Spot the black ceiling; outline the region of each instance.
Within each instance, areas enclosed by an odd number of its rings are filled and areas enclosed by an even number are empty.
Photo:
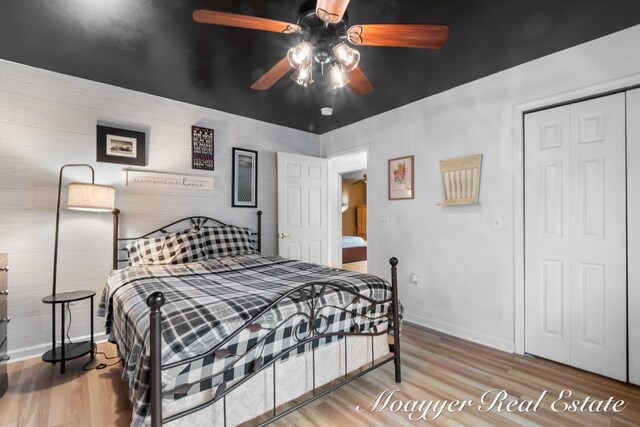
[[[359,97],[346,88],[335,91],[328,87],[328,79],[315,75],[316,84],[305,89],[284,78],[268,91],[258,92],[248,88],[252,83],[286,54],[287,48],[299,42],[299,36],[198,24],[192,21],[192,11],[201,8],[252,15],[295,23],[301,0],[3,0],[0,6],[0,58],[30,65],[316,133],[323,133],[496,72],[640,23],[640,0],[351,0],[348,10],[350,24],[375,23],[440,23],[450,25],[449,41],[442,50],[431,50],[379,47],[361,47],[361,67],[375,87],[375,92],[365,97]],[[320,106],[334,106],[333,117],[320,116]]]

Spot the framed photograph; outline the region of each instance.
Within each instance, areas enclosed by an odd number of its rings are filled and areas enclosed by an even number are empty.
[[[391,159],[388,162],[388,200],[395,200],[414,199],[414,155],[404,157]]]
[[[214,130],[212,129],[195,126],[192,126],[192,169],[207,170],[214,171]]]
[[[146,166],[146,133],[134,131],[103,126],[97,125],[97,162],[103,162],[142,166]]]
[[[232,157],[233,161],[232,168],[232,207],[257,207],[257,184],[258,162],[258,151],[248,150],[233,147],[232,152]]]

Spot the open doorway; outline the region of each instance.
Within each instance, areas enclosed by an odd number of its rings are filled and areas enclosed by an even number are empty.
[[[352,151],[341,153],[329,158],[328,159],[329,237],[330,266],[341,268],[363,272],[367,271],[366,253],[368,246],[366,205],[368,197],[367,192],[367,185],[364,181],[364,176],[367,172],[367,162],[368,146],[362,146]],[[349,248],[343,248],[343,241],[345,246],[361,247],[350,252],[360,252],[360,254],[349,253]],[[360,210],[360,219],[358,222],[358,210]],[[345,258],[343,263],[343,254]]]
[[[365,273],[367,272],[367,176],[366,169],[361,169],[356,171],[348,172],[341,174],[342,199],[341,209],[342,215],[342,228],[341,232],[342,254],[342,268],[349,270]]]

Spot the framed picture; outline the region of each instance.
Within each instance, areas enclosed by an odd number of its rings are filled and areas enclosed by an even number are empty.
[[[214,130],[212,129],[195,126],[192,126],[192,169],[209,170],[214,171]]]
[[[103,162],[142,166],[146,166],[146,133],[134,131],[103,126],[97,125],[97,162]]]
[[[393,200],[414,199],[414,155],[404,157],[391,159],[388,162],[388,200]]]
[[[237,148],[233,147],[232,152],[233,156],[232,173],[232,207],[257,207],[257,184],[258,162],[258,152],[256,151]]]

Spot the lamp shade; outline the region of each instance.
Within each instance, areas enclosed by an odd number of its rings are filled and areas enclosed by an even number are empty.
[[[76,210],[107,211],[112,211],[115,207],[115,188],[111,186],[86,183],[70,183],[68,189],[68,208]]]

